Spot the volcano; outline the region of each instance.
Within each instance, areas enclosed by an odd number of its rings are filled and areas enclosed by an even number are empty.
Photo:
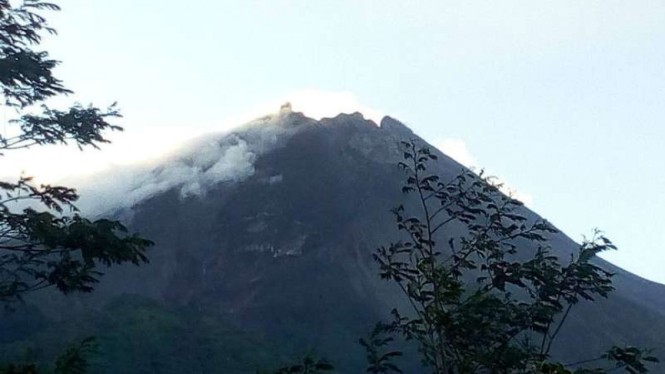
[[[316,121],[285,106],[279,114],[264,117],[226,134],[198,139],[193,145],[134,176],[120,198],[109,204],[110,213],[127,221],[131,229],[154,241],[149,266],[110,268],[94,294],[63,297],[52,293],[39,294],[0,324],[0,354],[15,355],[33,346],[53,347],[81,336],[97,335],[101,353],[91,364],[94,373],[248,373],[305,352],[327,357],[343,372],[364,372],[364,354],[357,342],[394,308],[404,306],[405,300],[391,284],[380,279],[372,255],[376,247],[400,239],[390,209],[406,201],[401,191],[405,174],[396,167],[402,156],[398,142],[411,139],[427,144],[401,122],[386,116],[379,125],[354,112]],[[609,298],[575,307],[554,348],[554,355],[569,363],[597,356],[614,343],[661,349],[665,346],[665,286],[649,282],[599,259],[601,266],[615,273],[615,290]],[[465,170],[463,166],[433,148],[438,159],[429,170],[448,180]],[[555,254],[566,259],[579,245],[560,232],[548,238]],[[42,348],[31,351],[35,357],[47,359],[56,348]],[[532,220],[540,217],[525,207],[519,212]],[[524,247],[519,250],[528,253],[536,248]]]

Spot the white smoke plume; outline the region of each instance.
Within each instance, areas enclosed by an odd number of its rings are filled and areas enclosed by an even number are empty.
[[[293,111],[304,113],[307,117],[318,120],[344,113],[362,112],[364,116],[378,124],[383,116],[381,112],[361,105],[357,97],[349,92],[333,92],[317,90],[299,90],[220,121],[215,121],[210,125],[200,125],[189,128],[181,126],[170,126],[157,131],[153,129],[127,126],[130,132],[108,134],[113,144],[103,147],[103,153],[88,149],[83,155],[76,147],[42,147],[15,152],[0,158],[0,180],[15,180],[22,173],[34,177],[37,184],[63,185],[76,188],[82,198],[76,204],[87,215],[103,215],[128,209],[140,202],[175,188],[183,199],[205,195],[214,184],[244,180],[255,173],[254,163],[259,156],[279,145],[296,129],[279,125],[283,115],[292,109],[286,108],[272,115],[264,116],[286,102],[291,103]],[[202,135],[208,130],[222,128],[224,132]],[[183,145],[177,145],[193,136],[201,136]]]
[[[104,214],[121,211],[161,193],[177,188],[181,198],[204,196],[215,185],[222,182],[235,182],[243,180],[255,174],[254,161],[261,155],[277,147],[297,130],[292,127],[281,125],[285,112],[253,121],[246,125],[227,133],[205,136],[195,140],[170,156],[145,164],[113,169],[76,183],[82,196],[78,205],[86,214]]]

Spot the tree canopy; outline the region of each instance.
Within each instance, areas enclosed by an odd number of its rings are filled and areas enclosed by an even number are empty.
[[[147,262],[146,251],[151,242],[135,234],[130,235],[120,222],[107,219],[88,219],[81,215],[75,205],[79,196],[74,189],[62,186],[36,185],[32,177],[20,175],[16,180],[0,181],[0,304],[18,300],[27,292],[53,286],[65,293],[77,291],[90,292],[101,275],[100,265],[139,264]],[[110,122],[121,115],[114,104],[104,111],[92,105],[86,106],[77,103],[65,110],[50,109],[45,102],[50,98],[71,93],[52,72],[59,62],[50,58],[48,52],[38,50],[44,33],[56,34],[43,16],[44,12],[61,10],[56,4],[34,0],[24,0],[19,4],[6,0],[0,0],[0,83],[5,106],[12,109],[17,117],[10,121],[12,135],[0,134],[0,155],[17,149],[56,144],[74,144],[80,148],[91,147],[97,148],[108,141],[105,134],[110,131],[122,131],[121,127]]]
[[[429,149],[411,141],[402,143],[405,151],[399,166],[407,173],[403,192],[415,196],[416,204],[393,209],[397,229],[404,234],[405,239],[377,249],[374,257],[379,265],[381,277],[398,285],[411,305],[410,311],[392,310],[393,321],[380,323],[368,338],[360,341],[367,348],[370,373],[402,372],[392,359],[401,356],[401,351],[385,351],[395,333],[417,343],[423,364],[434,374],[512,373],[601,374],[621,368],[631,374],[648,372],[648,364],[659,361],[646,350],[634,347],[611,347],[603,356],[576,363],[561,363],[552,357],[551,350],[572,309],[581,302],[607,297],[612,290],[612,274],[594,263],[595,255],[616,247],[598,231],[565,263],[551,252],[547,236],[557,230],[545,220],[528,220],[519,210],[522,203],[502,193],[492,179],[466,171],[448,182],[427,171],[427,163],[438,158]],[[458,237],[443,235],[445,226],[463,224],[465,234]]]
[[[137,265],[147,262],[146,251],[153,243],[136,234],[128,235],[127,230],[120,222],[107,219],[89,219],[82,216],[75,205],[79,195],[70,187],[35,184],[32,177],[22,175],[13,181],[0,181],[0,304],[5,306],[22,299],[26,293],[53,286],[62,293],[79,292],[91,292],[102,274],[100,267],[131,263]],[[0,0],[0,85],[5,106],[12,109],[17,117],[10,121],[13,135],[0,134],[0,157],[7,152],[37,146],[58,144],[62,145],[75,144],[81,150],[87,146],[97,148],[102,144],[109,142],[105,135],[108,131],[122,131],[121,127],[108,121],[121,116],[114,104],[104,111],[92,105],[85,107],[77,102],[66,110],[51,109],[45,103],[49,98],[72,93],[52,73],[59,62],[50,58],[48,52],[37,50],[42,40],[42,33],[55,34],[55,30],[49,26],[42,12],[61,10],[56,4],[34,0],[24,0],[18,4],[7,0]],[[66,349],[55,363],[53,373],[85,373],[87,366],[86,355],[93,347],[93,339],[87,339]],[[0,368],[2,373],[38,373],[38,368],[34,364],[10,365]]]

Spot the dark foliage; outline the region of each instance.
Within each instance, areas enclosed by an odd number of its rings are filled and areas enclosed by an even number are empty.
[[[127,235],[126,229],[120,222],[103,219],[93,221],[78,215],[74,202],[79,198],[75,190],[63,186],[35,185],[30,177],[21,176],[16,182],[0,181],[0,302],[7,303],[20,299],[24,293],[52,286],[65,293],[76,291],[90,292],[101,274],[98,265],[115,265],[129,262],[137,265],[147,261],[145,251],[152,243],[136,235]],[[57,61],[48,60],[46,52],[36,52],[31,49],[39,45],[42,31],[54,33],[40,12],[59,9],[58,5],[34,0],[26,0],[18,5],[2,0],[0,4],[0,83],[8,106],[13,106],[19,111],[26,106],[36,104],[54,95],[70,93],[51,73]],[[0,152],[39,145],[75,143],[80,149],[86,146],[96,147],[109,141],[103,136],[106,130],[123,130],[118,126],[110,124],[107,119],[120,116],[114,104],[106,112],[92,106],[86,108],[78,104],[65,111],[51,109],[43,105],[41,114],[25,114],[10,122],[18,127],[17,135],[10,137],[0,136]],[[66,215],[65,209],[74,215]]]
[[[23,0],[21,5],[14,6],[10,0],[0,0],[0,82],[6,105],[10,106],[23,107],[39,102],[56,95],[70,93],[52,73],[53,68],[57,65],[57,61],[49,59],[47,52],[39,51],[34,51],[30,49],[41,42],[41,32],[45,31],[53,35],[56,31],[49,27],[45,19],[40,15],[40,11],[47,10],[60,10],[57,5],[36,0]]]
[[[327,372],[331,372],[334,368],[331,364],[324,360],[317,360],[307,355],[300,363],[289,365],[284,366],[274,371],[269,372],[265,372],[262,374],[318,374]]]
[[[28,292],[54,286],[61,292],[90,292],[101,275],[100,267],[130,263],[137,265],[148,261],[144,252],[153,243],[136,235],[128,235],[125,227],[119,222],[105,219],[91,220],[79,215],[74,203],[78,198],[76,190],[61,186],[35,185],[30,177],[21,176],[16,182],[0,181],[0,304],[7,305],[20,299]],[[103,136],[105,132],[123,129],[107,121],[120,115],[113,104],[108,110],[101,110],[93,106],[84,107],[78,103],[64,111],[52,109],[43,104],[41,113],[23,113],[31,106],[42,103],[53,96],[72,93],[52,74],[59,61],[51,59],[46,51],[33,50],[40,45],[43,32],[54,34],[55,30],[49,27],[41,12],[60,10],[56,4],[34,0],[17,1],[0,0],[0,84],[5,105],[14,108],[19,117],[9,122],[17,128],[12,136],[0,135],[0,156],[7,151],[39,145],[60,144],[75,144],[81,149],[87,146],[97,147],[109,141]],[[88,339],[65,351],[55,364],[54,374],[85,373],[87,365],[84,356],[90,349],[92,342]],[[35,365],[27,364],[22,366],[10,365],[1,369],[1,373],[32,373],[41,372]]]
[[[0,366],[0,374],[37,374],[41,373],[64,374],[86,374],[88,366],[87,356],[95,350],[94,338],[86,338],[79,343],[71,346],[66,349],[63,354],[58,357],[52,370],[41,368],[34,364],[30,363],[19,365],[9,364],[4,367]]]
[[[647,362],[658,362],[643,349],[612,347],[605,356],[584,363],[603,361],[613,366],[606,368],[588,368],[579,364],[565,365],[552,361],[550,354],[551,348],[574,306],[582,301],[593,301],[600,297],[607,297],[612,289],[612,274],[594,264],[593,259],[599,253],[616,247],[598,232],[580,246],[578,253],[565,264],[552,254],[547,243],[547,235],[557,231],[547,222],[542,220],[531,222],[519,213],[520,202],[502,193],[492,179],[466,172],[447,182],[440,181],[438,175],[427,174],[427,163],[437,158],[426,148],[420,148],[413,142],[404,142],[404,161],[398,164],[407,173],[407,180],[402,192],[416,195],[420,211],[413,215],[402,206],[394,210],[397,228],[408,239],[378,249],[374,257],[379,264],[381,277],[397,284],[408,299],[412,308],[404,314],[394,309],[391,324],[378,325],[370,341],[360,341],[367,348],[370,365],[366,371],[373,373],[399,371],[389,359],[398,356],[396,352],[380,355],[375,348],[388,344],[388,339],[376,339],[379,333],[399,333],[418,344],[423,364],[434,373],[602,373],[621,367],[632,374],[647,372]],[[529,260],[521,260],[518,255],[519,243],[534,242],[538,248]],[[459,223],[467,228],[466,235],[444,238],[442,228]],[[443,239],[450,251],[441,251],[439,239]]]
[[[20,299],[24,293],[55,285],[63,294],[75,291],[90,292],[101,275],[99,264],[107,266],[128,263],[138,265],[147,261],[145,253],[151,242],[136,235],[126,235],[126,228],[119,222],[105,219],[89,220],[77,214],[70,216],[61,214],[64,207],[76,212],[73,203],[78,197],[73,189],[57,186],[47,186],[35,187],[29,178],[22,178],[16,183],[0,182],[0,302],[11,302]],[[11,204],[19,201],[36,202],[48,210],[40,210],[36,207],[29,207],[17,212],[11,209]]]
[[[394,351],[383,352],[381,347],[386,347],[395,340],[392,336],[387,336],[386,332],[390,329],[379,322],[367,338],[359,340],[360,345],[365,348],[367,355],[367,360],[368,364],[367,372],[374,374],[395,372],[396,373],[402,373],[402,370],[392,362],[392,359],[402,356],[402,352]]]

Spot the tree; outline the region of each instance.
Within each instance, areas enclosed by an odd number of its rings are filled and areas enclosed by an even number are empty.
[[[292,365],[287,365],[283,366],[278,369],[268,372],[263,372],[266,374],[321,374],[333,371],[334,367],[329,363],[325,360],[318,360],[310,356],[305,356],[300,362]]]
[[[0,181],[0,304],[6,306],[21,299],[28,292],[55,286],[61,293],[80,292],[91,292],[102,274],[99,267],[131,263],[137,265],[147,262],[146,251],[153,243],[135,234],[128,235],[127,230],[120,222],[106,219],[91,220],[81,216],[75,205],[78,195],[74,189],[62,186],[36,185],[30,177],[22,176],[15,181]],[[5,106],[14,110],[17,118],[11,121],[14,131],[13,135],[0,134],[0,156],[9,151],[36,146],[59,144],[74,144],[80,148],[99,146],[110,141],[104,135],[109,131],[122,131],[121,127],[112,124],[108,121],[121,115],[114,105],[105,110],[94,107],[75,104],[67,110],[51,109],[43,103],[50,98],[71,93],[52,73],[59,62],[50,58],[47,52],[35,50],[40,44],[43,33],[56,34],[41,14],[46,11],[56,11],[60,9],[56,4],[33,0],[24,0],[20,3],[7,0],[0,0],[0,84]],[[83,373],[86,367],[84,356],[90,349],[91,340],[84,340],[81,344],[70,347],[56,363],[54,373]],[[33,365],[4,367],[0,372],[15,373],[33,373],[37,370]]]
[[[402,372],[391,360],[402,353],[394,352],[380,353],[391,340],[384,335],[398,333],[417,343],[423,364],[437,374],[516,373],[578,374],[587,373],[599,374],[621,368],[632,374],[648,372],[647,364],[658,361],[645,350],[632,347],[612,347],[601,357],[591,359],[583,364],[601,363],[606,366],[590,368],[579,364],[566,365],[553,360],[550,353],[553,345],[574,306],[583,301],[593,301],[599,297],[607,297],[612,290],[612,274],[594,264],[593,259],[598,253],[616,248],[609,240],[597,231],[591,239],[581,244],[578,252],[565,265],[551,252],[546,236],[557,231],[545,220],[531,222],[519,213],[520,202],[501,193],[498,186],[490,178],[467,171],[447,182],[427,172],[427,163],[437,158],[429,149],[412,141],[404,143],[404,160],[398,164],[408,175],[403,192],[415,195],[416,214],[403,206],[394,209],[397,228],[407,239],[377,249],[374,258],[379,264],[381,277],[394,283],[401,289],[412,307],[408,312],[393,310],[393,320],[387,324],[379,324],[369,339],[360,341],[368,350],[369,366],[367,371],[373,373]],[[444,227],[461,224],[465,232],[461,237],[445,237]],[[532,245],[537,249],[530,258],[524,259],[525,252],[518,252],[519,245]],[[447,244],[449,251],[441,250],[441,241]]]
[[[91,220],[82,217],[74,204],[79,197],[74,189],[61,186],[35,185],[32,178],[22,176],[16,181],[0,181],[0,304],[18,300],[27,292],[53,286],[64,293],[77,291],[90,292],[101,275],[99,265],[116,265],[126,263],[140,264],[148,261],[144,253],[151,243],[137,235],[126,235],[126,229],[120,222],[105,219]],[[56,144],[75,144],[81,149],[88,146],[96,148],[109,141],[103,136],[108,131],[121,131],[121,127],[111,124],[109,120],[121,116],[113,104],[108,110],[77,104],[64,111],[49,108],[42,103],[50,97],[72,93],[52,74],[59,61],[51,60],[47,52],[32,50],[41,43],[41,32],[55,33],[40,13],[60,10],[57,5],[36,0],[25,0],[19,5],[14,5],[8,0],[0,0],[0,84],[6,106],[14,110],[19,117],[11,121],[17,131],[13,136],[0,135],[0,153],[28,147]],[[42,104],[40,113],[27,112],[38,104]],[[19,201],[25,208],[17,209]]]

